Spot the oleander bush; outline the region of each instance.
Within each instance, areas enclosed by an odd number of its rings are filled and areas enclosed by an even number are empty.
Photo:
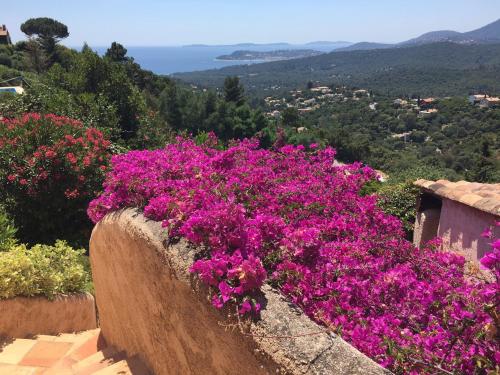
[[[60,116],[31,113],[19,117],[0,120],[0,197],[18,229],[18,236],[22,243],[52,243],[59,238],[63,238],[72,244],[87,246],[92,223],[86,217],[86,207],[100,190],[110,156],[110,143],[98,129],[84,127],[80,121]]]
[[[241,314],[259,314],[259,290],[264,282],[271,283],[314,320],[326,326],[382,365],[397,373],[495,373],[500,359],[498,305],[500,270],[500,241],[494,242],[494,251],[484,258],[483,266],[490,269],[492,281],[479,280],[466,274],[464,258],[453,253],[441,252],[437,240],[422,249],[415,248],[406,238],[400,220],[383,212],[374,194],[361,194],[362,187],[376,177],[374,170],[357,163],[341,166],[334,166],[335,151],[329,147],[318,151],[313,143],[307,153],[302,146],[285,146],[276,150],[260,150],[256,142],[249,140],[233,143],[226,151],[216,148],[217,141],[210,136],[203,145],[186,138],[157,151],[134,151],[114,157],[104,185],[104,193],[89,205],[88,214],[96,222],[110,212],[125,207],[140,207],[148,218],[161,221],[173,239],[183,237],[205,250],[190,269],[213,289],[213,303],[218,309],[228,303],[236,303]]]
[[[88,259],[85,255],[85,250],[75,250],[63,241],[57,241],[54,246],[42,245],[36,245],[30,248],[25,245],[15,245],[8,250],[0,253],[0,299],[11,298],[19,296],[29,297],[34,296],[45,296],[50,299],[58,295],[85,292],[91,290],[91,279]]]

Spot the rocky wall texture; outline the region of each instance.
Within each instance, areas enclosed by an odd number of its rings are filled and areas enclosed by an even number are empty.
[[[130,356],[137,355],[157,374],[365,374],[383,374],[388,372],[337,336],[330,334],[312,321],[271,287],[264,286],[260,299],[262,310],[259,319],[240,321],[232,308],[218,311],[210,303],[210,292],[188,271],[199,250],[182,241],[170,243],[165,230],[159,222],[148,221],[139,211],[128,209],[107,215],[94,229],[90,245],[90,254],[102,334],[108,343],[124,351]]]

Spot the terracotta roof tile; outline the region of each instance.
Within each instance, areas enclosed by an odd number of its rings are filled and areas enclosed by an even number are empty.
[[[421,179],[416,181],[415,185],[426,191],[438,196],[462,203],[500,217],[500,184],[491,184],[473,183],[465,181],[451,182],[446,180],[430,181]]]

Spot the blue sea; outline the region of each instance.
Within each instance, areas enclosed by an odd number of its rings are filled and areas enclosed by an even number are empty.
[[[330,44],[298,45],[276,44],[257,45],[250,44],[248,45],[210,46],[197,45],[191,46],[165,47],[126,47],[128,51],[127,56],[134,58],[136,62],[140,64],[142,68],[153,71],[154,73],[167,75],[175,73],[196,71],[222,68],[227,66],[253,63],[257,63],[260,61],[220,61],[216,59],[218,56],[230,54],[236,50],[267,51],[282,49],[312,49],[323,52],[330,52],[337,47]],[[108,47],[93,47],[100,54],[104,54]]]

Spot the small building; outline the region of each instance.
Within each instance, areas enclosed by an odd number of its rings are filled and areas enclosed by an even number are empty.
[[[318,86],[320,87],[315,87],[310,89],[311,92],[319,92],[323,94],[331,93],[332,91],[329,87],[325,86]]]
[[[485,94],[477,94],[473,95],[470,95],[468,99],[469,103],[472,104],[477,104],[483,99],[487,98],[487,95]]]
[[[434,114],[438,113],[438,110],[433,108],[431,108],[431,109],[419,111],[419,117],[420,117],[424,118],[429,117]]]
[[[398,98],[394,100],[393,105],[397,107],[403,107],[408,105],[408,101],[400,98]]]
[[[308,113],[314,110],[313,109],[312,107],[307,107],[305,108],[299,108],[298,111],[300,114]]]
[[[435,104],[436,100],[435,98],[427,98],[423,99],[419,99],[417,103],[420,108],[424,110],[427,109],[429,109]]]
[[[7,28],[6,25],[1,25],[0,28],[0,44],[4,44],[8,45],[12,44],[11,38]]]
[[[479,105],[482,108],[490,108],[500,106],[500,98],[496,97],[487,97],[480,100]]]
[[[488,228],[492,227],[494,237],[500,238],[500,226],[494,226],[500,219],[500,184],[491,184],[473,183],[464,181],[454,182],[443,180],[434,181],[418,180],[414,183],[421,189],[417,204],[417,211],[414,234],[414,244],[419,247],[424,245],[428,241],[436,237],[442,238],[442,250],[458,252],[470,261],[479,261],[483,256],[491,251],[490,239],[482,237],[482,233]]]
[[[23,94],[24,93],[24,89],[22,87],[18,86],[10,86],[6,87],[0,87],[0,94],[5,93],[19,94]]]
[[[365,95],[370,96],[368,90],[364,89],[359,89],[354,91],[353,92],[354,96],[359,97],[363,96]]]

